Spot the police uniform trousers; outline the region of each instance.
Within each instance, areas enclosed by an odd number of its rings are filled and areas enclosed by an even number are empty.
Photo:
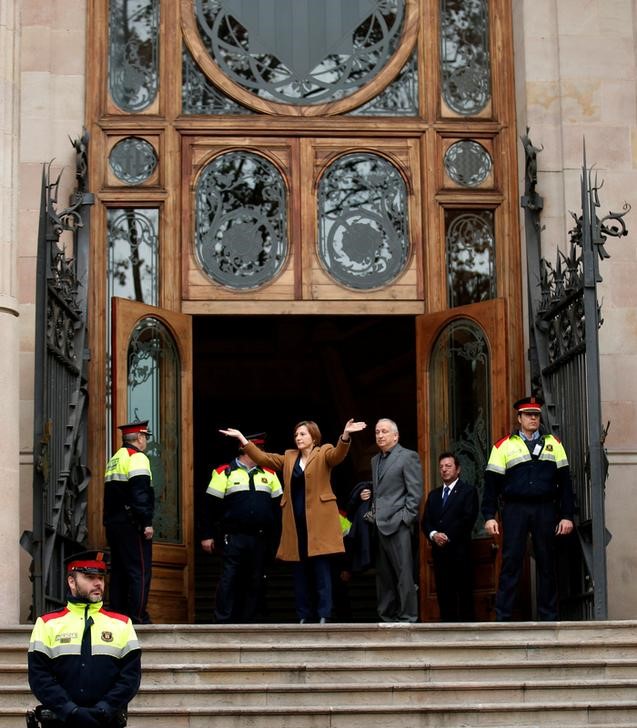
[[[501,621],[511,620],[517,589],[527,545],[527,535],[531,535],[537,570],[537,583],[538,619],[544,621],[557,621],[557,584],[555,566],[555,529],[558,522],[557,508],[553,502],[539,501],[506,501],[502,511],[503,544],[502,565],[496,599],[496,620]]]
[[[218,623],[246,623],[258,621],[259,611],[264,608],[265,568],[270,559],[271,547],[271,539],[265,531],[259,531],[253,534],[245,533],[232,533],[224,536],[221,574],[216,593],[215,618]]]
[[[379,618],[386,622],[416,622],[418,617],[417,595],[414,575],[413,540],[412,529],[402,522],[397,531],[389,535],[384,535],[377,530],[377,573],[376,577],[377,589],[377,602]]]
[[[152,565],[152,540],[145,538],[131,522],[106,525],[106,534],[111,554],[111,570],[109,592],[111,610],[130,616],[132,624],[146,624],[151,622],[146,610],[151,579]]]

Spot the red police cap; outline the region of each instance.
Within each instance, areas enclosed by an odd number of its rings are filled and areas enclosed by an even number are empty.
[[[144,420],[146,421],[141,421],[129,423],[122,425],[118,426],[122,434],[122,436],[134,434],[138,433],[142,433],[148,436],[151,436],[151,433],[148,429],[148,420]]]
[[[65,560],[67,574],[76,571],[86,574],[106,574],[108,567],[108,554],[103,551],[95,550],[93,551],[86,551],[74,554]]]
[[[261,446],[265,444],[266,436],[266,432],[259,432],[261,433],[256,433],[245,436],[247,441],[253,443],[258,446]]]
[[[541,408],[544,404],[544,401],[538,397],[531,396],[520,399],[513,404],[513,407],[519,414],[524,412],[541,414]]]

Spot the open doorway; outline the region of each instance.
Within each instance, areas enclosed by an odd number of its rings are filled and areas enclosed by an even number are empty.
[[[235,443],[218,434],[218,429],[229,426],[241,429],[244,433],[266,431],[266,449],[279,453],[292,446],[292,429],[298,420],[313,419],[320,425],[324,442],[335,442],[349,416],[367,421],[368,429],[354,438],[350,457],[333,471],[333,487],[339,500],[345,498],[356,483],[370,478],[369,460],[375,452],[373,428],[379,416],[394,419],[400,427],[401,442],[415,450],[417,442],[415,326],[413,317],[407,316],[198,316],[193,319],[193,423],[195,506],[199,511],[212,468],[229,461],[236,454]],[[218,575],[218,557],[203,555],[196,539],[196,622],[213,622],[214,592]],[[279,563],[272,572],[268,593],[269,619],[273,622],[295,621],[289,568]],[[374,579],[368,575],[352,580],[345,610],[351,609],[350,621],[376,621]]]

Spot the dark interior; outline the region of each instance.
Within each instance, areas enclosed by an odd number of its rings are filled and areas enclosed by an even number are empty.
[[[278,453],[293,446],[292,431],[298,420],[311,419],[318,423],[325,442],[335,442],[349,416],[367,421],[368,429],[355,436],[350,457],[333,471],[333,487],[340,501],[346,498],[355,484],[370,477],[369,462],[375,451],[373,429],[378,417],[389,417],[398,423],[403,444],[414,449],[417,443],[415,333],[413,316],[280,316],[199,316],[193,318],[194,414],[193,430],[196,513],[200,511],[212,468],[229,461],[236,453],[236,441],[218,434],[219,428],[236,427],[246,434],[264,431],[268,434],[265,449]],[[335,617],[350,621],[375,621],[373,574],[355,575],[345,593],[337,600]],[[203,555],[196,539],[196,621],[206,623],[213,621],[214,593],[219,567],[219,557]],[[295,621],[289,566],[278,563],[272,571],[268,593],[270,622]]]

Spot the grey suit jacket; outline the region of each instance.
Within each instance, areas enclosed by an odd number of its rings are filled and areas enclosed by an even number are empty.
[[[371,461],[373,485],[373,494],[375,505],[376,525],[381,534],[388,536],[396,532],[402,522],[410,527],[417,521],[419,505],[422,497],[423,489],[422,465],[417,452],[403,447],[398,443],[393,449],[383,465],[380,479],[378,475],[378,469],[380,454],[375,455]]]

